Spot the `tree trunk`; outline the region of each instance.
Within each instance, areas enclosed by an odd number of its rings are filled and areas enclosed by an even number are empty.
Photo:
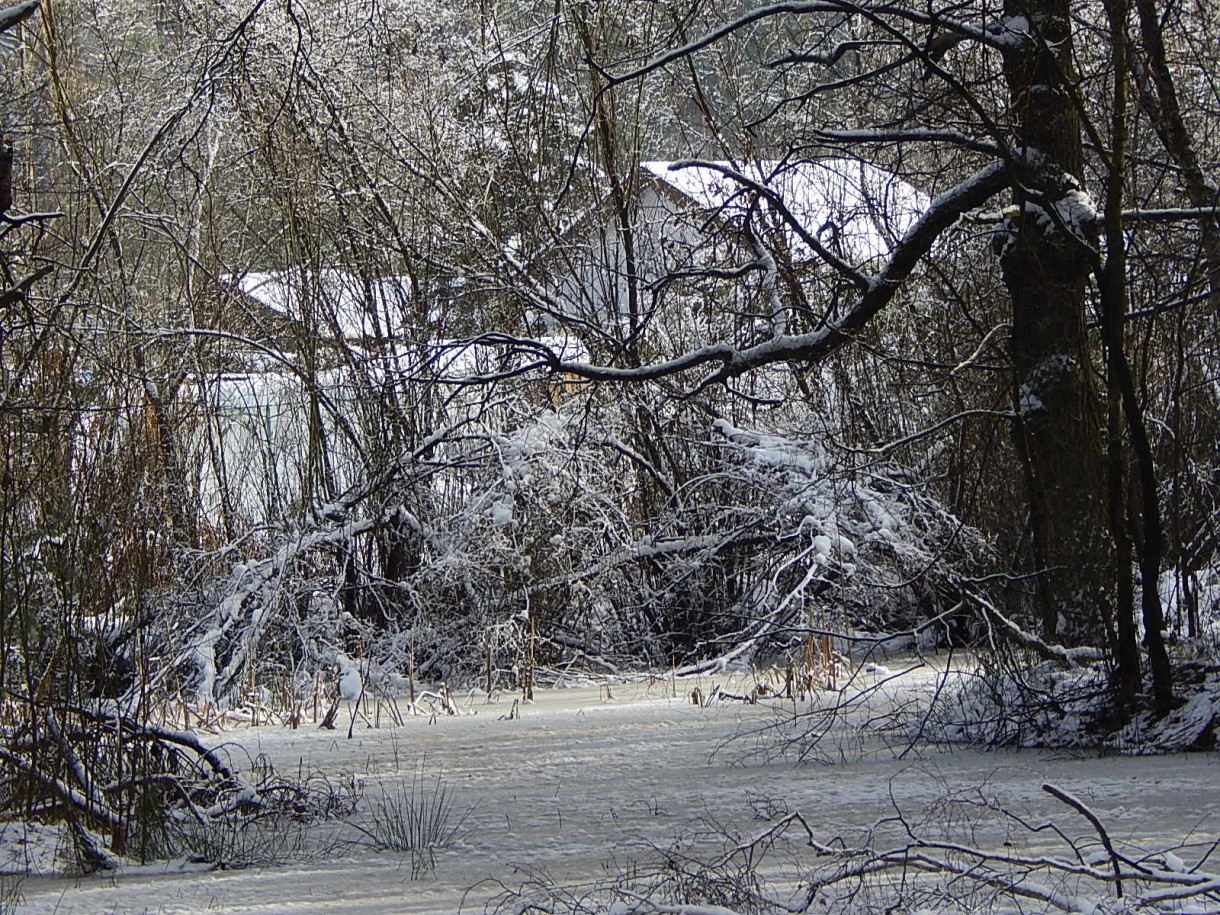
[[[1030,46],[1006,54],[1005,69],[1019,158],[1015,165],[1016,204],[1002,240],[1001,263],[1012,303],[1012,341],[1017,447],[1025,463],[1037,579],[1037,608],[1046,638],[1072,644],[1099,642],[1108,617],[1111,546],[1106,527],[1101,409],[1092,382],[1084,315],[1084,289],[1096,255],[1090,243],[1096,226],[1063,219],[1083,168],[1079,118],[1071,94],[1063,88],[1074,80],[1068,0],[1005,0],[1005,15],[1025,17],[1036,33]]]
[[[1108,503],[1114,550],[1116,644],[1113,649],[1114,662],[1113,683],[1120,706],[1130,712],[1141,689],[1141,675],[1135,618],[1132,570],[1134,547],[1128,511],[1127,470],[1123,433],[1124,427],[1125,383],[1131,379],[1125,353],[1125,325],[1127,305],[1126,272],[1126,242],[1124,237],[1123,204],[1127,149],[1126,88],[1126,0],[1107,0],[1106,9],[1112,34],[1111,57],[1114,68],[1111,123],[1111,137],[1105,206],[1106,261],[1098,273],[1102,319],[1102,334],[1106,355]]]
[[[1164,622],[1158,587],[1163,539],[1155,463],[1125,346],[1127,299],[1126,276],[1126,245],[1122,207],[1127,149],[1126,96],[1128,6],[1125,0],[1107,0],[1106,9],[1111,31],[1111,46],[1115,72],[1112,111],[1111,148],[1106,205],[1106,264],[1099,277],[1102,293],[1103,324],[1111,399],[1120,399],[1110,409],[1124,413],[1139,475],[1143,538],[1139,558],[1141,574],[1141,605],[1155,708],[1159,716],[1168,713],[1173,706],[1172,673],[1162,633]],[[1135,626],[1130,591],[1130,536],[1121,518],[1116,518],[1115,539],[1124,562],[1116,569],[1122,594],[1118,610],[1120,640],[1116,676],[1121,697],[1140,687],[1138,666],[1132,667]],[[1124,473],[1113,483],[1120,486]]]

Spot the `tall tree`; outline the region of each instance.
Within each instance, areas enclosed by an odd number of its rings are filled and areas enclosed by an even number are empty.
[[[717,340],[634,367],[581,365],[547,355],[553,367],[593,379],[646,381],[678,376],[699,389],[781,361],[810,365],[864,339],[892,306],[910,296],[921,263],[968,244],[959,221],[988,222],[1008,304],[1009,417],[1026,496],[1029,550],[1014,570],[1032,584],[1026,605],[1049,643],[1102,645],[1117,662],[1116,687],[1130,698],[1140,687],[1131,567],[1139,560],[1143,626],[1157,709],[1167,711],[1173,701],[1158,584],[1162,561],[1157,470],[1137,381],[1128,358],[1124,206],[1132,175],[1126,168],[1127,12],[1111,7],[1105,19],[1063,0],[1007,0],[1001,9],[971,3],[940,12],[912,4],[807,1],[772,4],[746,11],[642,65],[598,59],[602,95],[663,72],[674,72],[729,47],[765,50],[774,30],[788,36],[789,47],[762,62],[779,74],[768,106],[740,123],[741,130],[769,141],[750,153],[791,163],[842,154],[882,162],[936,194],[918,220],[893,234],[889,255],[875,264],[843,257],[824,241],[827,226],[802,225],[781,187],[737,166],[705,161],[688,163],[715,170],[770,208],[845,286],[847,302],[810,296],[809,273],[776,256],[773,237],[747,266],[709,265],[704,277],[723,284],[786,265],[786,286],[812,315],[801,322],[759,322],[752,340]],[[1158,112],[1154,126],[1188,175],[1192,202],[1204,206],[1207,181],[1172,123],[1173,97],[1162,50],[1143,25],[1146,65],[1136,72],[1143,105]],[[1081,26],[1106,40],[1082,53],[1074,41]],[[1097,334],[1089,320],[1093,305],[1101,317]],[[1204,251],[1213,227],[1203,221]],[[1104,398],[1097,380],[1107,378]]]

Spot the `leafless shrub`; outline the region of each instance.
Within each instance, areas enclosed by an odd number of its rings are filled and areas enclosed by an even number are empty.
[[[358,796],[354,785],[300,772],[296,778],[282,776],[262,756],[244,773],[223,749],[208,747],[193,734],[158,726],[105,707],[64,706],[39,708],[27,703],[5,730],[5,744],[0,750],[0,813],[13,819],[59,819],[69,824],[77,867],[83,871],[108,868],[116,855],[144,860],[166,857],[201,857],[228,865],[258,861],[270,849],[290,848],[300,830],[279,828],[278,824],[304,824],[345,815],[354,809]]]
[[[814,688],[799,694],[786,690],[767,699],[775,713],[769,718],[744,726],[717,749],[720,757],[739,762],[784,760],[792,762],[828,764],[856,759],[881,749],[898,757],[914,751],[921,738],[914,730],[918,721],[916,708],[926,714],[926,700],[921,700],[919,690],[909,693],[898,686],[906,675],[933,666],[943,666],[947,661],[916,655],[905,658],[892,669],[871,662],[875,646],[865,644],[854,661],[841,657],[832,689]]]
[[[151,858],[181,858],[225,869],[276,865],[328,856],[341,842],[340,831],[326,825],[354,813],[362,796],[355,778],[345,777],[332,778],[317,772],[301,771],[289,777],[275,770],[265,756],[258,756],[251,767],[247,783],[254,793],[247,808],[237,807],[204,819],[180,808],[171,810],[162,819]]]
[[[376,850],[407,852],[410,858],[412,875],[417,878],[435,870],[437,850],[451,847],[461,833],[471,808],[459,809],[452,790],[443,779],[427,776],[422,763],[415,771],[409,781],[399,780],[392,783],[381,797],[370,804],[367,824],[356,827]]]
[[[278,818],[250,818],[231,816],[208,822],[201,822],[188,818],[166,825],[158,857],[181,858],[197,863],[207,863],[219,869],[271,866],[323,856],[334,845],[334,841],[320,845],[314,839],[315,831],[304,821]]]
[[[519,884],[511,886],[503,881],[494,881],[477,885],[471,889],[470,894],[491,889],[491,899],[483,908],[483,912],[508,913],[523,915],[565,913],[569,915],[601,915],[607,911],[608,901],[607,887],[599,882],[566,885],[555,881],[546,871],[520,868],[521,880]]]

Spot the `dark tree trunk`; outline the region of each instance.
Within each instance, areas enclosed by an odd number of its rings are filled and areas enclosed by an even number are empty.
[[[0,138],[0,214],[7,212],[13,206],[12,183],[13,150],[6,139]]]
[[[1125,331],[1127,304],[1125,238],[1122,207],[1127,148],[1126,97],[1128,6],[1126,0],[1107,0],[1106,9],[1111,31],[1112,57],[1115,71],[1112,112],[1111,148],[1106,207],[1107,258],[1099,279],[1102,291],[1103,330],[1106,346],[1109,385],[1113,411],[1124,413],[1138,473],[1143,536],[1139,556],[1141,576],[1141,606],[1155,709],[1160,716],[1168,713],[1173,706],[1172,673],[1162,633],[1164,621],[1158,586],[1162,553],[1163,535],[1154,458],[1125,347]],[[1121,697],[1140,687],[1138,666],[1132,667],[1135,628],[1133,606],[1128,594],[1123,593],[1118,608],[1120,642],[1116,675]],[[1129,592],[1130,550],[1126,550],[1126,561],[1117,567],[1120,584]],[[1130,537],[1117,518],[1116,544],[1130,543]]]
[[[1037,579],[1037,608],[1046,637],[1071,644],[1102,642],[1108,625],[1112,560],[1103,493],[1102,414],[1092,379],[1084,316],[1085,287],[1095,259],[1090,236],[1096,227],[1062,218],[1068,208],[1056,206],[1076,193],[1083,163],[1080,124],[1071,94],[1063,88],[1074,80],[1068,0],[1005,0],[1005,15],[1026,17],[1036,34],[1030,46],[1006,55],[1005,70],[1019,158],[1015,165],[1016,206],[1002,241],[1001,264],[1012,303],[1012,342],[1017,447],[1025,463]]]
[[[1123,224],[1123,202],[1127,152],[1126,83],[1126,0],[1107,0],[1106,8],[1112,34],[1111,59],[1114,66],[1110,150],[1105,206],[1106,261],[1098,273],[1102,318],[1102,334],[1106,355],[1108,504],[1114,548],[1116,642],[1113,649],[1114,663],[1113,684],[1120,705],[1129,712],[1142,688],[1131,570],[1134,556],[1134,544],[1127,505],[1128,483],[1124,435],[1125,391],[1131,376],[1125,353],[1125,314],[1127,309],[1126,254]]]

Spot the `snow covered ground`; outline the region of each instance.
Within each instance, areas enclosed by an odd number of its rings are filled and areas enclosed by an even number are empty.
[[[657,851],[711,823],[746,836],[767,827],[766,816],[798,809],[824,840],[851,838],[899,806],[913,818],[924,817],[947,792],[979,785],[1035,819],[1053,816],[1069,834],[1090,835],[1091,826],[1040,789],[1047,781],[1081,799],[1102,818],[1114,838],[1151,848],[1220,837],[1220,760],[1213,754],[1153,758],[1099,757],[1089,753],[983,752],[959,748],[905,752],[906,746],[846,729],[824,747],[835,757],[832,765],[750,759],[754,737],[737,737],[771,721],[775,709],[729,700],[698,708],[689,698],[696,685],[707,695],[718,678],[615,684],[611,700],[599,687],[548,690],[511,719],[512,695],[490,704],[478,696],[461,703],[460,717],[408,718],[401,727],[372,728],[358,721],[349,740],[343,715],[340,729],[237,728],[216,738],[271,758],[285,772],[316,768],[334,778],[348,772],[362,780],[366,801],[421,772],[448,785],[458,809],[470,809],[455,847],[439,852],[433,872],[419,877],[403,853],[377,853],[352,838],[323,860],[236,871],[156,867],[78,879],[30,877],[21,882],[22,912],[74,915],[78,913],[297,912],[424,913],[480,912],[497,893],[519,885],[527,871],[542,872],[563,883],[603,879],[633,861],[657,860]],[[927,670],[905,678],[901,689],[927,689],[933,679]],[[977,841],[1002,845],[1006,836],[983,833]],[[738,682],[726,685],[743,693],[751,684]],[[892,692],[871,711],[893,700]]]

